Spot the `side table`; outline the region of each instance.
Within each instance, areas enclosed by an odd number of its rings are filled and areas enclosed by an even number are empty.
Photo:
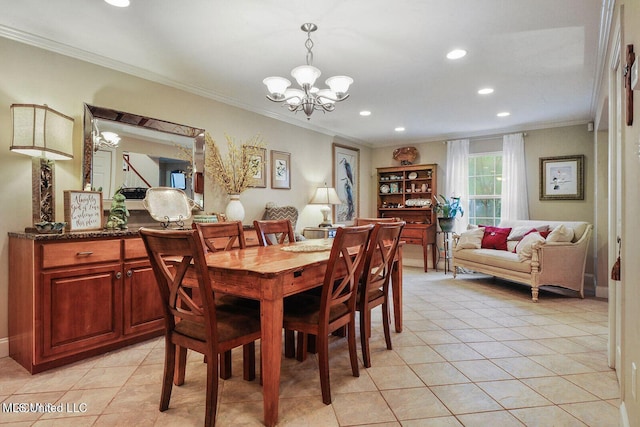
[[[303,236],[308,239],[322,239],[331,238],[335,237],[336,230],[341,227],[337,226],[332,226],[330,227],[305,227],[303,230]]]

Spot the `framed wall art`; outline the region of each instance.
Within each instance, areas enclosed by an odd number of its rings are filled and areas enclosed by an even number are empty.
[[[584,155],[577,155],[573,156],[565,156],[540,158],[540,200],[584,200]]]
[[[103,203],[102,192],[84,191],[64,191],[64,219],[67,224],[65,228],[69,231],[79,231],[98,230],[103,228]]]
[[[271,150],[271,189],[291,189],[291,172],[290,153]]]
[[[334,223],[338,223],[348,225],[352,225],[355,219],[358,215],[359,207],[359,149],[333,143],[333,185],[337,192],[342,204],[336,206],[334,213]]]
[[[258,147],[243,147],[244,157],[248,157],[249,165],[252,172],[253,182],[249,187],[260,188],[266,188],[267,179],[266,174],[266,149]]]

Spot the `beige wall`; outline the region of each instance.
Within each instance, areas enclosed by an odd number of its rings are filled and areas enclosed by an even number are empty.
[[[261,217],[266,202],[274,202],[281,206],[292,205],[299,209],[300,215],[297,229],[302,230],[306,226],[316,226],[321,220],[320,207],[308,203],[316,187],[332,180],[332,136],[304,129],[162,85],[12,41],[0,38],[3,66],[0,82],[0,146],[0,169],[4,172],[0,197],[0,265],[4,266],[0,271],[0,355],[7,354],[8,319],[7,304],[8,274],[8,232],[22,230],[31,224],[31,158],[9,152],[12,125],[9,106],[14,103],[45,104],[75,119],[74,136],[74,161],[56,162],[56,218],[63,221],[63,190],[81,190],[81,154],[83,103],[101,106],[207,129],[221,146],[221,151],[225,151],[225,132],[243,142],[259,132],[267,144],[267,149],[290,152],[292,163],[291,190],[249,189],[240,196],[246,210],[245,224]],[[205,211],[223,211],[228,200],[218,187],[206,180]],[[371,157],[369,148],[341,140],[334,141],[360,149],[360,163],[362,178],[370,176]],[[361,207],[371,206],[369,182],[363,182],[360,191]]]

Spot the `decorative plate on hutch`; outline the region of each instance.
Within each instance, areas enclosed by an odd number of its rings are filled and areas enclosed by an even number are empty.
[[[385,184],[384,184],[380,186],[380,192],[383,193],[388,193],[390,192],[390,188],[389,185]]]
[[[409,179],[413,179],[412,180],[417,178],[418,176],[417,172],[411,172],[408,176]]]

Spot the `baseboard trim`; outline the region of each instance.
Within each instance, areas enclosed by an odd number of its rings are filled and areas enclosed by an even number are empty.
[[[8,357],[9,355],[9,341],[8,337],[0,339],[0,358]]]
[[[599,286],[596,288],[596,292],[595,296],[598,298],[608,299],[609,295],[609,291],[608,287],[604,286]]]

